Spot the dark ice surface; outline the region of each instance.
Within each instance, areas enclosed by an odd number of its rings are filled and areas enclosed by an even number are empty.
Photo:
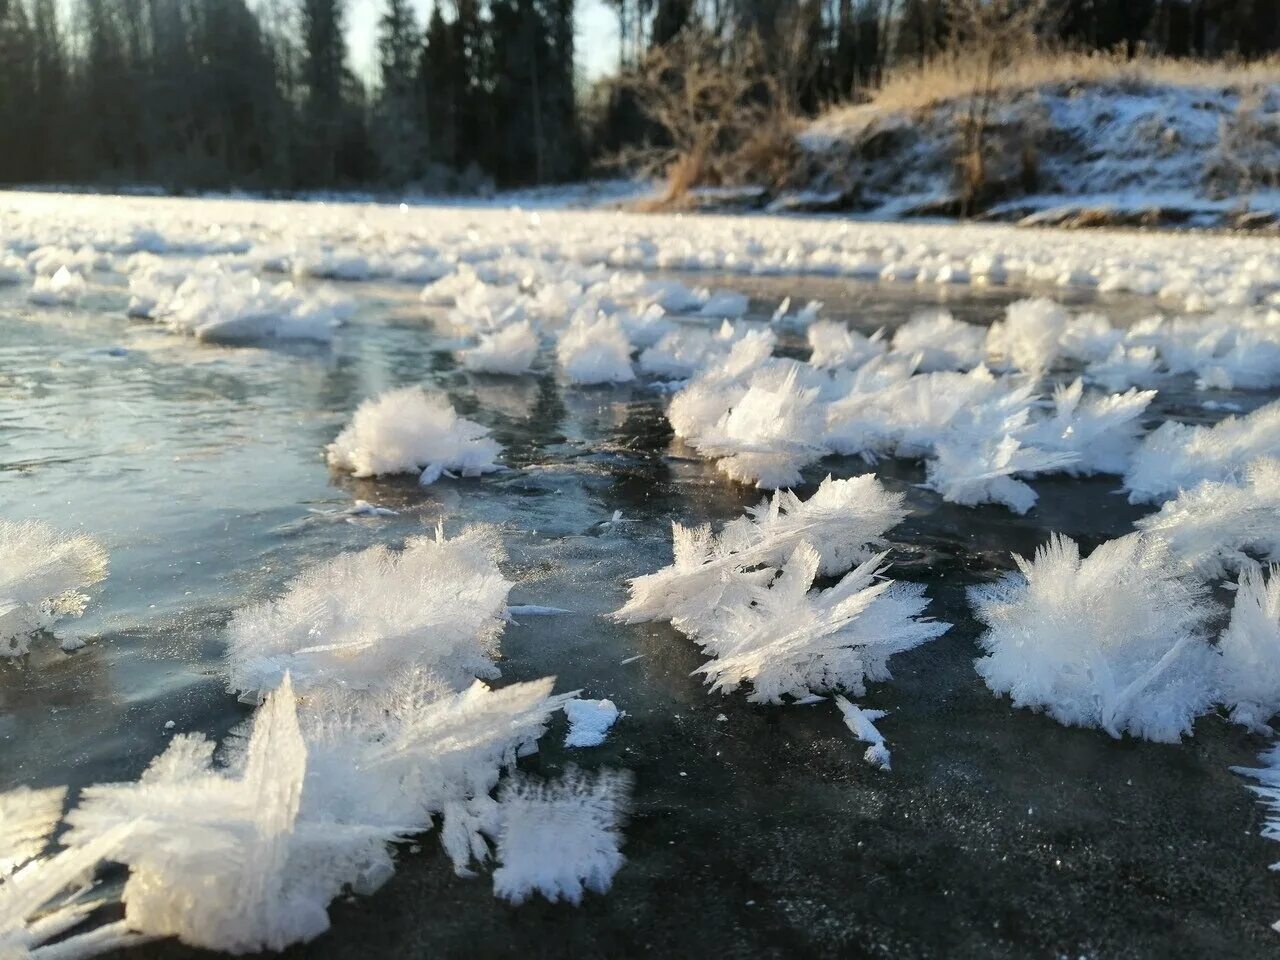
[[[1024,519],[999,507],[959,508],[920,488],[921,464],[883,460],[874,470],[907,496],[912,516],[892,534],[896,576],[928,584],[932,615],[956,625],[944,638],[893,660],[893,680],[873,686],[861,704],[891,711],[879,724],[894,752],[890,774],[869,767],[833,705],[762,707],[709,693],[691,673],[702,661],[695,647],[667,625],[618,626],[606,616],[625,600],[625,580],[670,561],[670,523],[726,522],[760,499],[672,444],[661,393],[643,385],[584,389],[560,384],[546,357],[533,377],[473,376],[454,365],[450,341],[407,285],[345,286],[363,306],[330,347],[219,348],[123,318],[121,292],[97,288],[80,308],[30,308],[17,290],[0,293],[0,516],[42,519],[101,537],[111,551],[111,573],[83,619],[64,626],[90,643],[70,656],[43,638],[22,661],[0,663],[0,789],[135,778],[176,729],[220,737],[248,715],[221,681],[222,628],[234,608],[269,596],[304,566],[344,551],[402,539],[443,519],[448,531],[479,520],[501,525],[510,554],[511,602],[565,607],[570,614],[522,618],[504,637],[503,681],[558,675],[557,688],[613,699],[626,714],[601,748],[564,750],[561,718],[525,766],[552,775],[568,765],[627,767],[637,780],[623,866],[611,891],[575,907],[535,901],[516,908],[494,899],[488,877],[456,878],[431,834],[400,851],[398,873],[374,896],[336,902],[329,934],[288,954],[309,957],[1263,957],[1276,953],[1280,884],[1266,869],[1280,850],[1258,835],[1262,812],[1230,765],[1251,764],[1263,741],[1210,716],[1179,746],[1112,740],[1102,731],[1070,729],[991,695],[972,668],[977,633],[963,590],[1011,568],[1010,551],[1030,552],[1054,530],[1093,545],[1126,532],[1147,509],[1128,505],[1115,478],[1033,480],[1041,503]],[[410,478],[360,482],[329,473],[321,453],[362,398],[414,382],[443,387],[461,412],[490,426],[507,449],[508,473],[421,488]],[[824,317],[846,319],[866,332],[942,301],[963,319],[987,323],[1022,292],[822,280],[695,277],[753,295],[753,313],[766,318],[782,298],[825,300]],[[1164,390],[1150,414],[1209,422],[1224,415],[1200,406],[1207,399],[1254,408],[1269,396],[1197,392],[1180,379]],[[828,471],[842,477],[874,468],[855,458],[831,458],[806,471],[805,497]],[[1090,306],[1129,321],[1157,311],[1150,301],[1102,298]],[[391,519],[332,516],[356,497],[402,511]],[[198,952],[169,941],[133,951],[137,957],[190,957]],[[789,337],[782,351],[804,356],[801,337]],[[616,509],[630,522],[602,527]]]

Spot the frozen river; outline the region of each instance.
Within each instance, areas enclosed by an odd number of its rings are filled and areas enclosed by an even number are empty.
[[[669,394],[652,377],[610,387],[568,384],[545,349],[529,374],[509,378],[463,369],[448,307],[420,303],[421,284],[383,275],[339,284],[304,277],[303,293],[336,287],[353,308],[328,342],[207,343],[128,316],[124,257],[85,265],[88,288],[73,305],[31,305],[27,283],[0,288],[0,517],[42,520],[101,539],[112,569],[83,616],[59,629],[89,642],[72,655],[47,642],[0,666],[0,789],[135,779],[179,730],[221,739],[252,714],[226,687],[224,627],[234,610],[274,595],[307,565],[379,543],[396,546],[442,520],[449,533],[475,522],[497,524],[509,555],[510,604],[563,608],[554,616],[517,616],[501,638],[501,683],[557,676],[556,689],[614,701],[625,714],[598,748],[566,749],[562,717],[521,766],[553,777],[570,765],[629,769],[636,779],[621,868],[609,892],[573,906],[535,899],[517,908],[495,899],[487,877],[459,879],[431,836],[398,848],[396,875],[373,895],[334,902],[331,931],[291,955],[314,957],[538,956],[1142,957],[1267,956],[1275,951],[1276,884],[1266,870],[1276,850],[1257,833],[1264,814],[1230,766],[1253,764],[1262,740],[1214,715],[1197,721],[1194,736],[1175,746],[1071,728],[994,696],[973,669],[979,633],[964,588],[993,580],[1057,531],[1087,548],[1127,533],[1153,506],[1128,504],[1117,476],[1035,478],[1038,505],[1023,517],[995,504],[963,508],[924,488],[920,461],[829,456],[804,468],[803,498],[824,478],[873,472],[907,499],[908,519],[890,533],[894,577],[927,585],[931,616],[955,625],[946,636],[893,659],[893,680],[871,684],[861,706],[889,710],[880,726],[893,745],[892,773],[872,769],[831,704],[759,707],[739,695],[710,695],[695,672],[705,657],[668,623],[619,624],[608,616],[627,600],[626,580],[671,562],[671,522],[724,524],[761,499],[761,491],[731,481],[674,436],[665,416]],[[1049,293],[1070,308],[1102,311],[1118,326],[1241,290],[1207,272],[1176,296],[1014,276],[1010,284],[902,283],[811,266],[746,277],[730,263],[641,265],[650,275],[749,295],[747,319],[767,323],[781,302],[823,301],[822,316],[865,333],[902,324],[919,309],[946,305],[957,319],[986,326],[1027,292]],[[505,447],[502,472],[420,487],[413,476],[358,479],[328,469],[323,452],[362,400],[407,384],[437,388]],[[1216,422],[1227,408],[1247,412],[1274,398],[1275,390],[1197,390],[1192,375],[1164,379],[1144,421]],[[1245,246],[1228,252],[1264,299],[1275,255]],[[34,250],[42,200],[16,220],[19,252]],[[804,332],[782,325],[776,355],[805,358]],[[196,956],[196,950],[167,940],[133,950],[140,957]],[[261,256],[222,227],[223,257]],[[368,253],[372,228],[354,226],[339,239]],[[396,511],[393,516],[348,515],[355,499]],[[1179,266],[1145,253],[1168,286]],[[1123,235],[1091,240],[1123,257]],[[1094,254],[1062,252],[1068,274]],[[72,225],[60,239],[69,251],[86,238]],[[748,228],[728,227],[733,243],[749,247]],[[262,226],[240,217],[244,237]]]

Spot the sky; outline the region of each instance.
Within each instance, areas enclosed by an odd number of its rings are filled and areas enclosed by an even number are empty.
[[[618,31],[616,18],[603,0],[577,0],[576,26],[576,52],[579,69],[589,81],[612,71],[617,65]],[[350,0],[348,7],[348,34],[352,65],[358,76],[367,81],[376,81],[376,57],[374,49],[378,22],[385,0]],[[418,11],[420,23],[425,24],[432,8],[433,0],[412,0]]]

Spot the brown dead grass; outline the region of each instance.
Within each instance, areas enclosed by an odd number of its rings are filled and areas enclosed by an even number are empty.
[[[995,94],[1011,94],[1057,84],[1085,84],[1112,85],[1134,89],[1154,85],[1240,89],[1280,83],[1280,57],[1245,63],[1191,60],[1144,55],[1129,57],[1107,52],[1040,52],[1026,53],[999,67],[991,81]],[[868,115],[923,110],[948,101],[968,97],[987,83],[984,62],[966,53],[939,56],[921,66],[893,71],[869,104],[836,108],[819,121],[834,123],[854,122]]]

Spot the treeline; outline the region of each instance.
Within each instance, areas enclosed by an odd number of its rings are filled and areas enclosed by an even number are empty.
[[[347,45],[345,0],[266,0],[251,6],[243,0],[79,0],[69,23],[59,22],[59,0],[0,0],[0,182],[148,183],[178,189],[230,187],[289,190],[370,185],[438,190],[473,189],[490,179],[502,185],[563,180],[580,174],[585,164],[574,83],[573,0],[455,0],[446,10],[438,4],[425,27],[416,22],[411,0],[385,0],[377,37],[377,82],[371,91],[352,73]]]
[[[769,68],[790,89],[800,109],[809,111],[874,90],[887,70],[905,64],[920,63],[966,40],[957,35],[957,25],[971,18],[957,15],[957,9],[991,0],[609,0],[618,15],[623,70],[641,63],[649,52],[670,42],[679,31],[694,23],[721,37],[753,31],[770,59]],[[1085,49],[1207,58],[1256,58],[1280,52],[1280,0],[1022,0],[1002,4],[1036,8],[1042,41]]]
[[[419,23],[411,0],[382,0],[372,89],[351,71],[343,0],[76,0],[68,15],[63,0],[0,0],[0,182],[152,183],[175,189],[236,187],[267,190],[366,186],[442,190],[552,182],[582,176],[601,157],[656,134],[624,82],[629,71],[693,26],[717,38],[756,35],[770,71],[798,113],[867,94],[892,67],[930,58],[956,42],[953,0],[609,0],[619,25],[619,75],[585,87],[575,72],[575,0],[437,0],[426,23]],[[1209,57],[1258,57],[1280,50],[1280,0],[1063,0],[1044,4],[1047,38],[1082,47]]]

